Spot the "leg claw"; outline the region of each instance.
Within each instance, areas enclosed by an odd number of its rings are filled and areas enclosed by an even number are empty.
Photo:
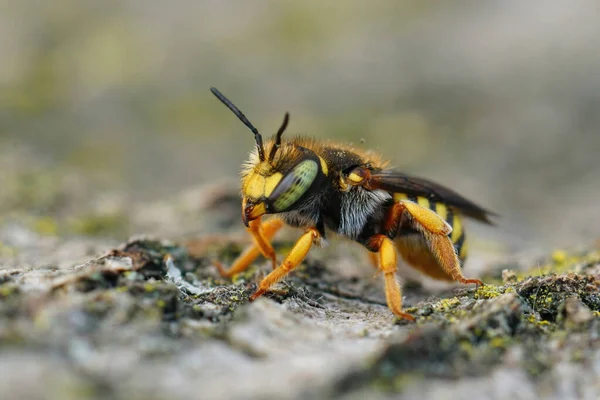
[[[259,297],[264,294],[265,290],[261,289],[259,289],[253,293],[249,298],[250,303],[251,302],[255,300]]]
[[[415,321],[415,317],[407,313],[403,313],[404,312],[400,313],[394,313],[398,319],[404,319],[413,322]]]
[[[482,286],[484,286],[484,284],[481,280],[477,279],[465,279],[460,281],[462,282],[460,283],[467,284],[476,284],[477,287]]]
[[[220,261],[214,260],[212,263],[217,269],[220,275],[225,278],[229,278],[231,276],[229,275],[227,270]]]

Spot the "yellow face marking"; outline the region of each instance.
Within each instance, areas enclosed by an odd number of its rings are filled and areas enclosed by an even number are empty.
[[[272,192],[277,185],[282,179],[282,173],[277,172],[269,176],[264,176],[257,173],[252,172],[250,176],[246,180],[244,186],[244,194],[248,197],[254,199],[258,199],[262,197],[269,197]]]
[[[408,196],[406,194],[402,193],[395,193],[394,192],[393,197],[394,202],[398,202],[409,199],[408,198]]]
[[[453,222],[452,227],[453,225],[453,229],[451,237],[452,242],[456,242],[460,237],[462,233],[462,224],[460,216],[455,213],[454,215]]]
[[[444,204],[440,203],[436,203],[436,212],[439,216],[445,220],[447,219],[448,214],[448,210],[446,206]]]
[[[264,177],[255,173],[251,173],[251,175],[246,179],[244,183],[243,190],[245,196],[255,199],[257,199],[261,197],[264,191]]]
[[[328,174],[328,167],[325,161],[322,157],[319,156],[320,166],[321,164],[321,169],[324,175],[327,176]]]
[[[421,206],[425,208],[430,208],[430,203],[428,199],[424,197],[419,196],[418,198],[417,196],[417,203]]]

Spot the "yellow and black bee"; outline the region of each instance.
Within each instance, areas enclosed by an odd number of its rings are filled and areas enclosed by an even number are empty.
[[[468,252],[461,217],[467,216],[489,224],[492,213],[480,207],[453,191],[433,182],[387,168],[387,163],[377,154],[337,143],[323,142],[308,137],[296,137],[282,142],[282,136],[288,124],[290,114],[286,113],[282,124],[274,137],[264,145],[261,135],[240,110],[215,88],[211,88],[212,93],[222,102],[254,133],[256,146],[242,169],[242,219],[253,239],[253,245],[247,248],[228,270],[216,263],[221,274],[228,278],[244,270],[261,254],[272,261],[273,271],[264,278],[250,300],[256,299],[300,264],[313,244],[324,245],[327,232],[333,232],[360,243],[369,250],[373,264],[384,274],[386,299],[389,308],[397,317],[414,320],[413,316],[402,311],[402,298],[400,286],[396,277],[398,253],[411,266],[436,279],[482,285],[481,280],[464,278],[461,267]],[[278,266],[275,252],[270,242],[276,233],[284,224],[306,230],[283,262]],[[267,214],[276,214],[276,218],[262,222],[261,217]]]

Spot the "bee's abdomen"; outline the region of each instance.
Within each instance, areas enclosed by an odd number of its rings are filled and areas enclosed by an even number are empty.
[[[452,227],[452,231],[449,235],[452,242],[462,264],[466,258],[467,254],[467,243],[460,213],[454,209],[441,202],[431,201],[425,197],[400,194],[394,194],[394,201],[405,200],[412,201],[435,212],[447,222]]]

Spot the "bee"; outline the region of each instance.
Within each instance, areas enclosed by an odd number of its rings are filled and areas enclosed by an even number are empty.
[[[414,320],[413,316],[403,311],[401,288],[396,275],[399,255],[409,265],[435,279],[469,284],[484,285],[479,279],[470,279],[463,276],[462,267],[467,254],[467,243],[462,218],[469,217],[487,224],[493,224],[489,217],[495,214],[479,206],[450,189],[426,179],[408,175],[389,167],[389,163],[376,153],[333,142],[319,141],[304,135],[282,140],[289,121],[289,112],[285,114],[282,124],[274,136],[265,144],[259,132],[236,106],[214,87],[210,91],[253,132],[256,145],[241,169],[242,220],[254,241],[227,269],[219,262],[214,263],[222,276],[229,277],[245,270],[261,254],[272,262],[273,269],[260,283],[249,299],[254,301],[301,264],[313,245],[325,246],[328,233],[333,233],[359,243],[369,251],[371,263],[383,274],[387,306],[400,319]],[[278,264],[271,242],[274,236],[285,225],[305,230],[282,263]],[[273,215],[274,218],[263,221],[264,215]]]

